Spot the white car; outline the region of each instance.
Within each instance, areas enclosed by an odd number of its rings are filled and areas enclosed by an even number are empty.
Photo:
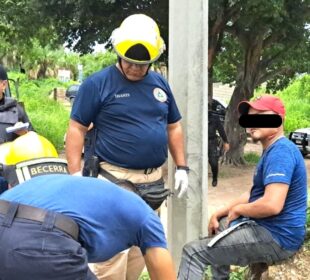
[[[295,143],[301,152],[303,156],[307,156],[305,155],[310,154],[310,128],[300,128],[302,129],[298,129],[295,131],[290,133],[289,138],[293,143]]]

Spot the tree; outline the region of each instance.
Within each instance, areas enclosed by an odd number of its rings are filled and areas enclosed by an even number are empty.
[[[87,1],[81,0],[57,0],[45,1],[37,0],[37,4],[42,14],[46,17],[53,20],[55,29],[64,42],[72,49],[81,53],[86,53],[91,52],[96,42],[101,43],[107,43],[113,30],[119,26],[124,18],[132,14],[139,13],[143,13],[153,18],[159,26],[163,38],[167,46],[168,43],[168,0],[129,0],[125,1],[115,0],[91,0]]]
[[[235,89],[228,107],[226,118],[225,126],[231,146],[230,150],[226,155],[226,163],[240,164],[244,163],[243,156],[243,145],[239,145],[245,142],[245,132],[238,124],[238,117],[237,106],[240,101],[245,100],[249,100],[253,95],[255,89],[264,82],[283,76],[288,77],[292,76],[298,69],[302,69],[304,64],[297,64],[298,59],[295,55],[301,52],[305,55],[309,55],[309,49],[304,48],[309,45],[309,31],[306,24],[309,19],[309,10],[310,12],[309,0],[300,0],[296,1],[282,0],[277,0],[271,1],[264,0],[260,1],[228,1],[234,5],[242,4],[237,12],[230,19],[226,21],[221,49],[221,53],[216,58],[217,63],[225,62],[222,66],[229,64],[232,71],[228,73],[225,80],[235,81]]]
[[[223,42],[225,28],[229,20],[234,17],[240,12],[241,6],[240,1],[236,1],[222,0],[215,1],[209,0],[209,19],[208,42],[208,103],[211,104],[213,96],[213,71],[215,61],[217,56],[221,50]]]
[[[4,56],[11,69],[15,64],[19,65],[22,61],[21,57],[25,55],[30,50],[31,52],[32,41],[35,37],[36,41],[43,46],[49,45],[52,48],[57,48],[61,42],[54,29],[51,20],[44,17],[38,8],[37,0],[0,0],[0,16],[1,20],[0,25],[1,45],[0,46],[0,59],[3,60]]]

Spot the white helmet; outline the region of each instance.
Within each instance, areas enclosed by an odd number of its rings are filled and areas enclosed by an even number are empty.
[[[115,29],[112,34],[111,37],[112,44],[118,56],[127,61],[138,64],[146,64],[154,62],[158,59],[165,49],[165,45],[163,39],[161,38],[159,29],[155,21],[151,18],[143,14],[135,14],[126,18],[122,23],[119,28]]]

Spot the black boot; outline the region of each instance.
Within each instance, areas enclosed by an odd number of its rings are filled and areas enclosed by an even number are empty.
[[[215,187],[217,186],[217,178],[213,178],[212,182],[212,186]]]

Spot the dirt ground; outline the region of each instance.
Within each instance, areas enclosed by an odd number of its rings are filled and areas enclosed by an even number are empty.
[[[226,204],[230,201],[237,197],[251,186],[252,182],[252,178],[255,166],[240,167],[236,167],[221,165],[220,170],[218,184],[215,188],[211,186],[211,178],[209,178],[208,205],[208,214],[209,216],[219,207]],[[284,280],[303,280],[310,279],[310,250],[305,248],[291,260],[280,265],[273,266],[269,268],[269,276],[265,279]],[[248,143],[245,148],[246,152],[252,151],[253,152],[261,153],[261,148],[260,144],[256,144]],[[307,167],[308,181],[308,186],[310,186],[310,155],[305,161]]]

